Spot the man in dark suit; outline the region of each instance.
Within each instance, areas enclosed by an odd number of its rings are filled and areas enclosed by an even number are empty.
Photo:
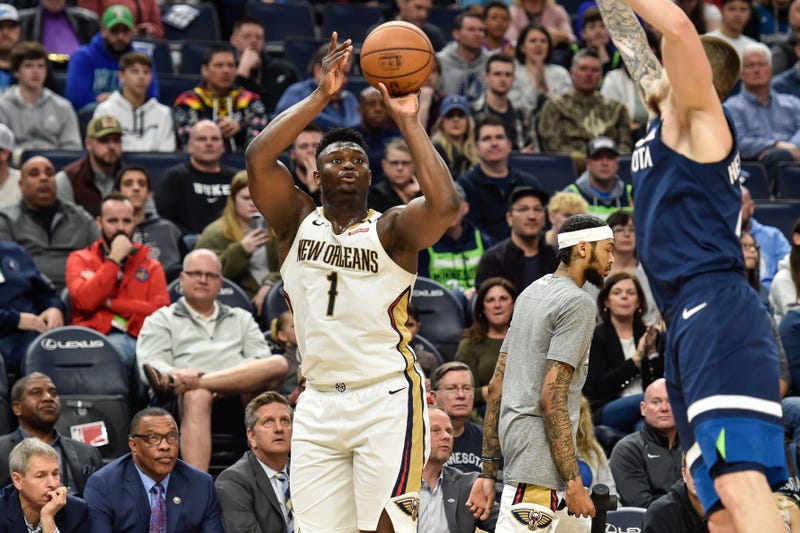
[[[293,412],[286,399],[277,392],[268,391],[251,400],[245,409],[245,421],[248,441],[251,448],[239,461],[221,473],[216,480],[216,487],[219,495],[225,529],[230,532],[289,533],[293,532],[287,486],[280,478],[288,474],[288,460],[291,444]]]
[[[61,481],[71,495],[80,496],[83,492],[88,477],[103,465],[101,456],[97,448],[80,442],[59,434],[54,427],[61,413],[60,399],[55,385],[47,375],[35,371],[19,379],[12,388],[11,394],[12,410],[18,419],[19,429],[0,437],[0,488],[11,482],[8,459],[12,449],[24,439],[34,437],[52,446],[58,455]]]
[[[88,504],[92,533],[121,533],[147,531],[151,533],[223,533],[219,505],[211,477],[178,459],[180,439],[176,422],[170,413],[160,408],[149,407],[133,416],[128,444],[131,452],[106,465],[88,479],[84,496]]]
[[[489,516],[485,521],[477,520],[465,507],[478,472],[463,473],[453,467],[444,466],[452,453],[453,439],[453,428],[448,414],[437,406],[429,406],[431,452],[423,471],[423,482],[420,491],[420,506],[418,529],[427,533],[447,533],[453,531],[473,531],[477,527],[490,532],[494,532],[497,519],[498,505],[494,506]]]
[[[61,484],[59,472],[59,457],[54,448],[37,439],[25,439],[12,450],[9,460],[13,483],[0,491],[0,533],[27,533],[34,530],[44,533],[89,533],[88,508],[85,501],[67,495],[67,488]]]

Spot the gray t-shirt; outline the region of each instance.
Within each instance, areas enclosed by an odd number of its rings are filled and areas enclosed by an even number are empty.
[[[527,287],[517,298],[510,329],[501,348],[507,355],[499,422],[500,445],[505,462],[504,483],[509,484],[527,483],[562,491],[567,486],[559,474],[550,449],[539,404],[547,359],[564,362],[575,368],[569,388],[568,399],[573,442],[577,431],[581,393],[588,371],[588,353],[595,325],[595,302],[571,278],[546,275]]]

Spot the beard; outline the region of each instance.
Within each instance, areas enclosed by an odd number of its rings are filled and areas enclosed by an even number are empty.
[[[602,269],[593,249],[591,257],[584,273],[586,281],[599,288],[602,288],[604,281],[604,269]]]
[[[111,244],[115,238],[119,235],[125,235],[130,239],[131,237],[126,234],[122,231],[119,231],[113,234],[114,235],[109,236],[104,233],[103,233],[102,237],[105,244],[108,250],[109,248],[110,251],[111,245]]]

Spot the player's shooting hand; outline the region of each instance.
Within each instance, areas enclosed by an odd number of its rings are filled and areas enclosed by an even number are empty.
[[[331,38],[328,54],[323,59],[320,74],[319,85],[318,89],[330,98],[341,91],[346,82],[346,72],[351,53],[353,49],[352,42],[349,38],[340,44],[338,41],[338,36],[337,32],[333,32]]]
[[[417,116],[419,109],[419,103],[418,99],[419,91],[401,96],[391,96],[383,83],[379,83],[378,88],[381,94],[382,100],[391,118],[397,123],[403,120],[409,120],[418,121]]]
[[[479,477],[474,482],[468,499],[466,503],[466,507],[475,518],[479,520],[486,520],[494,504],[495,494],[495,483],[493,479]]]
[[[585,517],[589,516],[594,517],[596,512],[594,504],[591,499],[590,494],[587,488],[583,486],[581,479],[579,477],[568,482],[565,496],[568,512],[576,516]]]

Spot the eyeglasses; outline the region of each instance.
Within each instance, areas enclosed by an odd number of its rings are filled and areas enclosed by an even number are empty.
[[[742,249],[748,251],[757,251],[760,249],[759,248],[757,244],[742,244]]]
[[[215,281],[221,278],[221,275],[214,273],[195,271],[182,271],[193,280],[201,280],[205,279],[209,281]]]
[[[460,391],[466,394],[470,394],[474,392],[474,387],[470,385],[471,386],[457,386],[453,385],[453,386],[440,387],[438,390],[446,394],[454,394]]]
[[[391,166],[396,167],[410,166],[413,165],[413,161],[393,160],[395,161],[386,160],[386,163]]]
[[[635,228],[631,226],[614,226],[612,229],[613,233],[634,234],[635,232]]]
[[[166,434],[157,434],[153,433],[147,434],[131,434],[131,437],[143,439],[149,446],[159,446],[165,438],[169,445],[177,445],[181,434],[173,431]]]

